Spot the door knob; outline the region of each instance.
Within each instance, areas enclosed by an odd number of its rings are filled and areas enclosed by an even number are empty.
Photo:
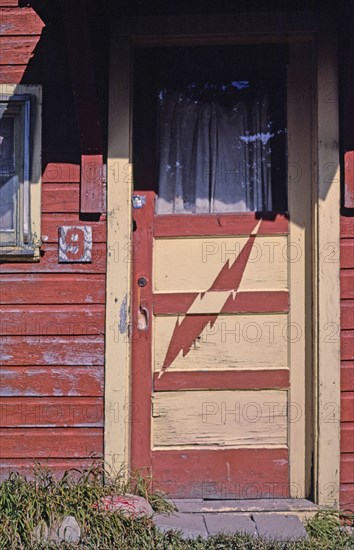
[[[148,282],[146,278],[144,277],[140,277],[137,282],[137,283],[139,287],[144,287],[146,286]]]

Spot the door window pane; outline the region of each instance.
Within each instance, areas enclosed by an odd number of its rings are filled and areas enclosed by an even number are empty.
[[[271,164],[271,142],[274,130],[271,118],[267,92],[260,93],[249,81],[233,81],[228,83],[216,83],[192,84],[182,91],[162,89],[159,96],[158,121],[159,125],[158,142],[159,180],[158,213],[194,213],[268,211],[272,211]]]
[[[205,213],[266,211],[283,212],[287,210],[286,129],[286,93],[288,50],[286,45],[206,46],[175,48],[154,48],[137,50],[135,56],[133,130],[133,154],[134,186],[136,190],[150,189],[157,191],[157,213]]]

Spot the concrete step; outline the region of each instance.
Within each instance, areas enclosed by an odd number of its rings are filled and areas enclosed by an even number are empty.
[[[201,513],[205,514],[210,513],[238,513],[242,514],[249,513],[279,513],[290,512],[301,517],[307,514],[307,518],[313,515],[319,510],[318,506],[309,500],[305,499],[256,499],[234,500],[214,500],[192,499],[169,499],[174,504],[179,512],[188,513]]]
[[[300,519],[295,514],[273,513],[256,513],[250,514],[230,512],[210,512],[206,513],[196,512],[178,512],[173,515],[168,516],[159,514],[154,517],[155,524],[161,530],[165,532],[172,530],[179,530],[184,538],[195,538],[199,536],[206,538],[213,535],[242,533],[274,540],[297,540],[309,538]]]

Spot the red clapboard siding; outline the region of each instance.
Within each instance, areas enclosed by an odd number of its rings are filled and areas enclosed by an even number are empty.
[[[92,234],[93,242],[100,243],[106,243],[106,223],[105,216],[101,216],[100,222],[84,221],[79,219],[79,214],[46,213],[42,215],[41,229],[42,237],[42,241],[50,243],[58,243],[58,232],[60,226],[83,226],[87,225],[92,227]]]
[[[344,453],[353,453],[354,451],[354,422],[343,422],[345,423],[341,423],[341,452]]]
[[[175,498],[246,498],[267,498],[272,497],[287,498],[289,494],[289,474],[288,453],[287,449],[246,449],[194,450],[182,449],[184,450],[153,451],[152,455],[154,478],[166,480],[156,483],[154,489],[159,489],[171,495]],[[209,480],[206,484],[205,479]]]
[[[0,84],[19,84],[23,77],[25,71],[28,65],[0,65]]]
[[[340,221],[340,234],[341,238],[354,238],[354,217],[347,217],[341,216]]]
[[[104,365],[104,340],[102,336],[62,336],[58,337],[40,336],[8,336],[0,338],[0,357],[4,366],[47,365],[80,365]]]
[[[354,392],[347,391],[341,393],[341,421],[344,422],[354,422]]]
[[[31,58],[34,51],[39,40],[39,36],[0,36],[0,65],[23,65],[28,63]]]
[[[172,391],[188,389],[243,389],[289,388],[289,371],[284,369],[280,370],[257,370],[256,375],[254,371],[244,371],[234,372],[230,371],[212,372],[197,371],[193,372],[165,372],[162,377],[158,380],[158,373],[154,373],[154,391],[163,391],[167,390]]]
[[[86,397],[82,398],[74,397],[53,397],[49,398],[18,397],[14,398],[0,398],[0,426],[5,427],[98,427],[103,427],[103,402],[102,398],[98,398]]]
[[[15,428],[7,429],[5,428],[0,430],[0,438],[1,442],[0,451],[0,458],[23,458],[27,457],[31,459],[38,458],[86,458],[93,454],[102,455],[103,449],[103,434],[101,428]]]
[[[83,335],[104,334],[104,318],[105,310],[103,305],[91,305],[87,306],[73,305],[21,305],[20,307],[8,306],[0,306],[0,335],[7,335]]]
[[[0,8],[0,32],[2,36],[9,35],[40,35],[44,26],[43,22],[33,9],[29,8]]]
[[[41,248],[43,255],[39,262],[30,263],[22,262],[9,262],[7,261],[0,265],[0,273],[24,273],[28,272],[37,273],[53,272],[62,273],[105,273],[106,269],[106,246],[102,243],[96,243],[92,248],[92,262],[88,263],[58,263],[58,245],[52,244],[43,244]]]
[[[19,2],[19,0],[0,0],[0,6],[18,6]]]
[[[52,183],[43,183],[42,188],[42,205],[41,203],[42,213],[63,212],[79,212],[79,197],[80,193],[79,184],[73,183],[54,184]]]
[[[346,300],[341,302],[341,329],[354,329],[354,300]]]
[[[354,361],[343,361],[345,362],[341,362],[341,387],[342,391],[350,391],[354,390]]]
[[[354,268],[354,240],[350,239],[342,239],[340,245],[340,265],[342,269],[347,268]]]
[[[77,304],[84,303],[89,304],[105,304],[105,276],[92,274],[88,275],[64,274],[38,274],[34,275],[30,274],[14,275],[1,275],[0,290],[0,304]]]
[[[354,272],[353,268],[348,270],[341,270],[340,274],[341,292],[341,298],[343,299],[347,299],[354,298]]]
[[[354,330],[344,330],[346,331],[341,331],[341,359],[344,360],[353,360],[354,358]]]
[[[340,487],[340,509],[344,511],[345,510],[349,510],[354,513],[354,483],[350,484],[341,484]]]
[[[80,472],[75,471],[76,469],[83,470],[91,469],[95,464],[92,459],[81,459],[78,458],[74,459],[41,459],[41,465],[49,469],[54,474],[56,478],[60,479],[66,471],[71,470],[70,475],[73,477],[79,477]],[[9,476],[9,472],[17,472],[29,479],[34,479],[34,469],[37,465],[35,461],[28,458],[25,459],[6,459],[1,461],[0,466],[0,481],[6,480]]]
[[[55,367],[43,366],[37,367],[29,366],[27,367],[4,367],[0,369],[0,377],[1,381],[0,394],[3,397],[8,397],[25,396],[30,397],[61,396],[70,396],[85,397],[87,396],[98,397],[103,395],[104,381],[104,370],[102,366],[96,367],[65,367],[61,366]]]
[[[80,183],[80,165],[73,164],[59,163],[48,163],[45,167],[44,171],[42,175],[42,183],[69,183],[71,182]]]
[[[223,214],[217,215],[199,215],[196,217],[193,215],[174,215],[172,219],[170,215],[159,215],[154,218],[154,237],[190,236],[231,235],[249,235],[260,220],[254,213],[246,213],[236,217],[232,215]],[[262,221],[258,233],[259,235],[284,234],[288,233],[289,221],[283,216],[277,215],[275,221],[265,220]]]
[[[340,464],[340,479],[342,483],[353,483],[354,481],[354,453],[349,453],[347,454],[343,454],[341,455]]]

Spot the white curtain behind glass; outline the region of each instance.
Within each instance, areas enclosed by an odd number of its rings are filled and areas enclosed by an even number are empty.
[[[203,213],[226,212],[267,211],[272,210],[271,175],[271,152],[270,139],[272,138],[267,96],[253,97],[225,101],[214,92],[212,99],[181,92],[162,90],[159,97],[159,189],[157,205],[157,212],[161,214],[174,213]]]

